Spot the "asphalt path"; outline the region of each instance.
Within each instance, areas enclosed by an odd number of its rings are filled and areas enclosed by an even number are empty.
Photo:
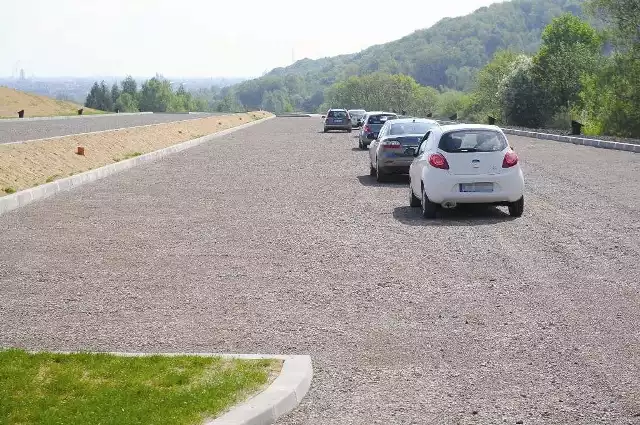
[[[403,177],[380,185],[368,175],[367,153],[358,149],[353,133],[322,134],[319,118],[278,118],[180,153],[27,206],[0,217],[0,346],[18,346],[30,349],[266,353],[310,354],[316,371],[310,392],[296,410],[277,424],[636,424],[640,422],[640,155],[548,141],[509,137],[522,161],[527,184],[525,214],[514,220],[501,208],[452,211],[435,220],[422,220],[418,209],[408,207],[408,185]]]
[[[0,119],[0,144],[75,134],[154,124],[202,118],[210,114],[177,114],[155,113],[140,115],[120,115],[76,117],[68,119],[52,120],[4,121]]]

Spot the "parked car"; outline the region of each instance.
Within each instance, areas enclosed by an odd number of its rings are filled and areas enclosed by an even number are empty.
[[[381,128],[377,138],[372,141],[369,147],[370,175],[376,176],[377,181],[383,181],[388,174],[408,174],[410,166],[414,159],[413,153],[417,150],[424,135],[432,128],[439,125],[437,121],[429,119],[411,118],[398,118],[386,122]]]
[[[366,113],[366,110],[362,109],[349,109],[348,112],[351,118],[352,126],[353,128],[357,128],[361,127],[362,123],[362,119],[363,119]]]
[[[325,133],[331,130],[341,130],[346,131],[350,133],[352,131],[351,118],[347,110],[345,109],[330,109],[327,113],[325,118],[324,125],[324,131]]]
[[[359,146],[362,150],[368,147],[372,140],[376,139],[380,130],[387,120],[397,118],[397,114],[390,112],[375,111],[377,112],[368,112],[363,119],[363,125],[359,134]]]
[[[457,124],[433,127],[426,135],[415,153],[415,157],[410,167],[410,206],[422,208],[422,215],[426,218],[434,218],[440,208],[452,208],[459,204],[490,204],[508,207],[509,214],[514,217],[519,217],[523,214],[524,204],[524,178],[517,155],[511,148],[507,138],[499,127],[490,125]]]

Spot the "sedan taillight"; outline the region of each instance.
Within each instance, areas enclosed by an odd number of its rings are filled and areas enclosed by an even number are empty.
[[[435,168],[446,170],[450,169],[449,168],[449,165],[446,159],[442,154],[438,153],[434,154],[431,154],[428,159],[429,164]]]
[[[396,140],[386,140],[381,143],[382,148],[385,149],[399,149],[402,147],[401,143]]]
[[[512,151],[508,151],[505,155],[505,156],[503,160],[502,168],[509,168],[514,166],[519,163],[517,162],[519,161],[518,157],[516,153]]]

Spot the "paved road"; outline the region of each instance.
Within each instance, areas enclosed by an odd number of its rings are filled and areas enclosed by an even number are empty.
[[[523,159],[528,184],[525,216],[514,221],[499,209],[450,213],[438,221],[423,221],[407,204],[407,185],[403,179],[379,186],[369,176],[365,152],[358,151],[352,134],[320,134],[318,119],[281,118],[46,200],[0,217],[0,346],[57,349],[290,353],[311,354],[316,372],[311,391],[296,411],[279,421],[279,425],[390,424],[640,424],[640,178],[640,155],[513,137],[513,144]]]
[[[159,114],[102,116],[98,117],[92,116],[60,120],[24,121],[4,121],[0,119],[0,144],[28,140],[82,133],[153,124],[200,118],[206,116],[201,114]]]

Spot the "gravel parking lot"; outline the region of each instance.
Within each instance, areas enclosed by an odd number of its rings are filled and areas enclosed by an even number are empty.
[[[0,144],[21,141],[74,134],[107,130],[153,124],[200,118],[211,114],[170,114],[156,113],[141,115],[130,115],[90,116],[79,118],[74,117],[69,119],[54,120],[4,121],[0,119]]]
[[[527,182],[525,215],[515,221],[500,209],[450,212],[436,221],[421,220],[418,209],[408,208],[406,179],[378,185],[368,174],[367,153],[358,149],[353,133],[322,134],[320,118],[278,118],[173,156],[33,204],[0,217],[0,346],[19,346],[31,349],[169,351],[311,354],[316,372],[311,390],[298,408],[278,424],[631,424],[640,424],[640,266],[640,155],[517,137],[510,138],[522,160]]]

